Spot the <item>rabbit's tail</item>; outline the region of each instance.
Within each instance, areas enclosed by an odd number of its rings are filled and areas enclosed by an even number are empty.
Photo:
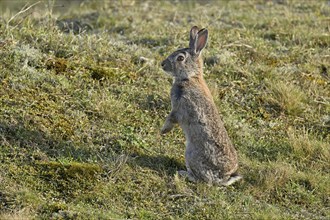
[[[233,173],[228,179],[221,182],[220,184],[224,186],[228,186],[242,179],[243,178],[240,174],[236,173]]]

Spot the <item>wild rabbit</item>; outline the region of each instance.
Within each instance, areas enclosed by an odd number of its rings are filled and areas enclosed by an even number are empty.
[[[237,154],[235,149],[229,138],[209,90],[203,77],[203,64],[201,56],[201,52],[206,45],[208,38],[208,29],[203,29],[199,30],[197,26],[193,26],[190,32],[190,37],[189,48],[179,49],[166,58],[161,64],[164,71],[172,75],[174,79],[171,91],[171,101],[172,109],[165,122],[161,130],[162,135],[169,132],[177,122],[180,125],[184,132],[186,139],[186,144],[185,159],[187,171],[179,171],[179,174],[188,177],[190,181],[204,181],[211,184],[218,184],[227,186],[243,178],[236,172],[238,168]]]

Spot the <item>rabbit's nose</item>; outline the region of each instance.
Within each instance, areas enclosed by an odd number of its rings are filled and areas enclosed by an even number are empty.
[[[164,67],[165,65],[165,61],[166,60],[162,61],[161,66]]]

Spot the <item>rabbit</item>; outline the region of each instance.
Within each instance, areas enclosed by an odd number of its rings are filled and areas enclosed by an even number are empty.
[[[201,53],[207,43],[208,37],[208,30],[203,28],[199,30],[197,26],[193,26],[190,31],[190,37],[189,48],[180,49],[174,52],[165,59],[161,64],[163,70],[167,73],[173,76],[174,80],[171,90],[171,105],[172,109],[167,117],[161,130],[161,134],[167,133],[178,123],[183,130],[186,139],[185,162],[187,171],[178,171],[179,175],[187,177],[189,181],[198,182],[206,182],[210,184],[214,184],[226,186],[231,185],[243,177],[237,173],[238,163],[237,153],[228,135],[217,109],[210,91],[203,77],[203,65]]]

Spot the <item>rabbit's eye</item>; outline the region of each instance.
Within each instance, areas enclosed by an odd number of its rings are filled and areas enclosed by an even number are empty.
[[[177,61],[183,61],[184,60],[184,56],[181,55],[177,57]]]

